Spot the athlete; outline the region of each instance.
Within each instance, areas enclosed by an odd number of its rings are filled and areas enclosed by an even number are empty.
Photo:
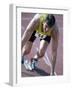
[[[40,58],[42,58],[44,56],[48,46],[52,38],[52,48],[51,63],[51,75],[55,75],[54,71],[55,73],[55,68],[57,55],[58,41],[59,37],[59,33],[57,25],[56,20],[53,14],[36,14],[30,22],[27,27],[22,37],[22,47],[21,45],[22,51],[22,64],[24,61],[24,56],[30,53],[33,43],[38,36],[40,39],[40,44],[39,49],[36,54],[31,60],[31,65],[30,63],[31,67],[31,70],[35,69],[36,65],[36,64]],[[26,65],[25,66],[26,68]]]

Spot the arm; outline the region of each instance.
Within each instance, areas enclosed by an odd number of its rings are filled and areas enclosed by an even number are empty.
[[[37,27],[39,23],[39,15],[36,14],[32,20],[31,20],[24,33],[22,37],[22,46],[20,47],[24,48],[23,47],[27,41],[28,41],[31,36],[33,32]]]
[[[55,27],[52,33],[52,61],[51,74],[54,75],[55,66],[56,62],[57,54],[58,42],[59,36],[59,32],[57,27]]]

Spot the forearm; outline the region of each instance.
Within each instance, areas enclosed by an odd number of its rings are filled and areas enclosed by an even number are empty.
[[[52,63],[51,70],[51,74],[54,75],[55,68],[56,62],[56,54],[52,56],[51,65]]]
[[[58,44],[59,36],[59,32],[57,28],[55,28],[52,33],[52,58],[51,62],[52,64],[51,71],[52,75],[54,75],[56,62],[57,58],[57,52]]]
[[[51,71],[52,75],[54,75],[55,69],[57,58],[57,52],[58,44],[58,40],[54,40],[56,41],[53,41],[52,46],[52,58],[51,62],[52,60],[52,64]]]

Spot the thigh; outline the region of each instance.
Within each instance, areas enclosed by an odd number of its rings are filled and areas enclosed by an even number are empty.
[[[25,44],[24,48],[27,49],[31,49],[31,48],[33,44],[34,43],[29,41]]]

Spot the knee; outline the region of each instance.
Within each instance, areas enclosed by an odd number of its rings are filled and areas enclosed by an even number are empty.
[[[44,56],[45,52],[42,50],[41,49],[38,53],[38,55],[40,58]]]
[[[26,55],[30,53],[30,49],[24,49],[23,51],[23,55]]]

